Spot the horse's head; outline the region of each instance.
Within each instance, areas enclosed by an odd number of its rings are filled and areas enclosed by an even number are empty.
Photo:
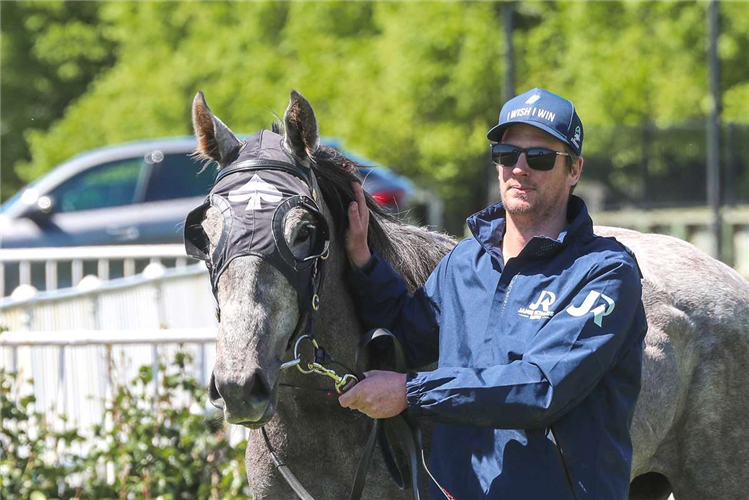
[[[330,183],[319,185],[315,171],[321,162],[336,166],[333,175],[344,190],[356,177],[335,150],[320,145],[317,123],[312,107],[302,95],[292,90],[290,103],[285,113],[283,135],[270,131],[262,131],[245,140],[239,140],[226,125],[210,111],[201,92],[193,100],[193,123],[198,141],[197,155],[218,163],[219,170],[216,182],[206,203],[188,215],[185,234],[188,252],[208,262],[220,317],[216,346],[217,356],[210,387],[211,402],[223,410],[227,421],[252,427],[262,426],[275,412],[282,359],[293,340],[303,330],[320,278],[322,259],[327,256],[329,243],[336,240],[336,234],[328,227],[342,227],[341,220],[334,221],[322,197],[331,198],[342,214],[352,197],[339,189],[330,194]]]

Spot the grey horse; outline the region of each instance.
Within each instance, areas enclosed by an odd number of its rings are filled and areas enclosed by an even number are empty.
[[[666,500],[672,492],[678,500],[740,499],[749,495],[749,429],[743,425],[749,406],[749,283],[733,270],[678,239],[615,228],[597,227],[597,234],[616,237],[636,253],[643,275],[643,291],[649,326],[646,341],[642,391],[632,427],[634,454],[630,499]],[[261,257],[247,256],[234,259],[219,280],[216,292],[220,313],[216,360],[210,390],[212,402],[222,409],[228,421],[255,429],[263,424],[273,447],[310,493],[317,499],[347,499],[368,428],[368,419],[340,407],[335,397],[328,397],[329,380],[291,370],[281,371],[282,362],[291,358],[287,347],[301,315],[296,291],[282,273]],[[343,247],[347,206],[352,201],[353,161],[320,144],[316,118],[308,100],[293,90],[283,123],[284,144],[298,163],[316,174],[323,196],[321,210],[332,229],[330,247],[314,330],[319,342],[345,365],[353,365],[356,345],[363,331],[355,315],[344,280],[348,264]],[[455,242],[443,235],[392,220],[368,198],[371,211],[369,244],[403,275],[411,290],[420,285]],[[199,142],[197,155],[226,168],[241,141],[209,110],[201,92],[193,101],[193,123]],[[295,497],[275,467],[261,433],[254,429],[249,436],[246,458],[248,480],[256,500]],[[363,497],[370,499],[410,499],[410,492],[396,489],[379,455],[375,454]],[[310,232],[299,229],[310,225],[311,215],[299,207],[284,219],[283,235],[290,248],[303,252]],[[200,224],[213,249],[221,234],[222,220],[218,209],[210,208]]]

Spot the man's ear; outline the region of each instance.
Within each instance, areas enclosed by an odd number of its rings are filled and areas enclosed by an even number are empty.
[[[579,182],[581,174],[583,169],[584,159],[582,156],[578,156],[577,160],[572,164],[571,170],[569,173],[569,180],[568,182],[570,186],[575,186]]]

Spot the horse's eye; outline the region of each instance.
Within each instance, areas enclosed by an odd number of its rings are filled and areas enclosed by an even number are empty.
[[[316,227],[312,224],[305,224],[298,232],[296,237],[296,241],[299,242],[309,239]]]

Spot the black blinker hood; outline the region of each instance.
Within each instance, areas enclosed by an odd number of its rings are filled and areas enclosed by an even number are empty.
[[[283,146],[283,136],[264,130],[255,134],[242,143],[234,161],[219,172],[210,193],[203,204],[189,213],[186,220],[184,235],[186,251],[188,255],[207,262],[214,292],[216,296],[219,278],[233,260],[238,257],[253,255],[267,260],[287,278],[297,291],[300,303],[300,312],[307,310],[316,285],[313,273],[318,258],[325,257],[329,243],[329,229],[317,203],[320,193],[316,178],[309,168],[299,165]],[[310,235],[303,255],[294,255],[284,236],[284,216],[295,207],[301,207],[309,211],[315,220],[315,228]],[[220,210],[223,221],[220,238],[213,252],[209,256],[209,241],[201,225],[206,211],[212,206]]]

